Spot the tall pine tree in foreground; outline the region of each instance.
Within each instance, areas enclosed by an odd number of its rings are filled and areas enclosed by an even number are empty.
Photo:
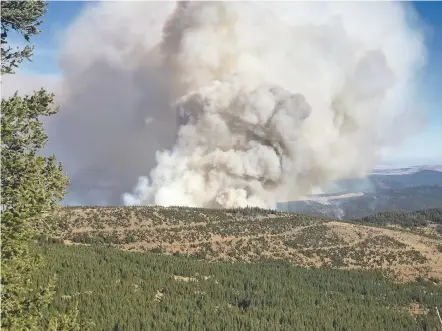
[[[64,173],[61,164],[56,162],[55,156],[47,157],[38,155],[38,151],[43,148],[48,139],[40,120],[41,116],[51,116],[59,111],[53,104],[53,95],[42,89],[31,95],[19,96],[17,92],[10,98],[1,100],[1,258],[2,262],[1,279],[1,327],[5,330],[76,330],[80,328],[76,323],[76,311],[54,316],[49,325],[43,322],[43,312],[51,301],[54,291],[54,283],[50,284],[38,291],[33,290],[34,286],[30,282],[31,276],[40,270],[43,262],[36,252],[35,241],[37,229],[41,228],[40,220],[42,215],[56,207],[58,202],[63,198],[69,179]],[[47,11],[47,3],[43,1],[1,1],[1,74],[12,74],[22,61],[31,59],[33,47],[28,45],[23,48],[13,48],[8,45],[8,36],[14,31],[22,35],[28,44],[32,36],[39,33],[38,26],[43,22],[39,19]]]

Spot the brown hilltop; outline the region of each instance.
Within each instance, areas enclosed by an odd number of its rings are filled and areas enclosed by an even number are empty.
[[[309,267],[329,266],[342,269],[379,269],[398,280],[407,281],[422,277],[438,282],[442,280],[442,237],[433,226],[418,227],[412,230],[391,226],[379,227],[325,220],[308,216],[254,209],[219,210],[173,207],[78,207],[61,209],[55,214],[63,229],[62,238],[67,244],[110,244],[125,250],[163,252],[170,254],[188,255],[212,261],[222,260],[254,262],[264,258],[287,259],[300,266]]]

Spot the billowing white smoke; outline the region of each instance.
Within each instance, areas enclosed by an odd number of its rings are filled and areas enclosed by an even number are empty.
[[[105,1],[87,4],[84,13],[64,32],[60,64],[63,74],[59,82],[11,82],[20,75],[4,76],[2,94],[26,87],[39,88],[41,84],[53,91],[62,110],[47,123],[49,135],[48,153],[55,153],[72,179],[67,204],[121,204],[123,192],[130,192],[140,176],[140,183],[132,193],[124,196],[126,204],[151,204],[209,206],[273,205],[275,201],[290,200],[326,189],[332,180],[365,175],[376,164],[381,149],[402,140],[410,131],[417,98],[413,95],[414,78],[423,62],[424,49],[421,37],[407,4],[396,2],[199,2],[193,3]]]
[[[376,165],[382,147],[388,145],[400,130],[394,130],[398,120],[404,122],[412,104],[412,82],[417,71],[423,63],[423,47],[419,33],[410,27],[404,4],[389,2],[377,3],[223,2],[180,3],[164,23],[163,39],[157,44],[152,44],[152,51],[158,52],[158,70],[167,83],[169,101],[182,118],[175,147],[157,153],[157,164],[150,174],[151,178],[141,177],[134,193],[124,195],[125,204],[151,204],[213,207],[258,206],[273,207],[277,201],[294,199],[304,196],[334,180],[364,175]]]

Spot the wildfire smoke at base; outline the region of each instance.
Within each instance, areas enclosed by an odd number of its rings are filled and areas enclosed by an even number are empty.
[[[413,50],[407,59],[398,59],[400,49],[422,47],[413,44],[398,5],[389,3],[387,8],[396,14],[390,29],[391,35],[382,36],[379,29],[370,26],[373,22],[361,21],[358,26],[352,14],[357,16],[364,6],[359,4],[327,4],[325,10],[313,5],[320,13],[311,17],[300,18],[296,3],[275,4],[261,3],[190,3],[178,7],[165,26],[163,45],[165,64],[173,69],[172,76],[174,84],[183,96],[176,101],[175,106],[189,121],[179,129],[177,141],[173,149],[157,153],[157,165],[151,173],[152,182],[142,177],[134,193],[124,195],[125,204],[149,204],[218,207],[252,206],[273,207],[278,200],[296,199],[333,180],[366,174],[377,163],[380,150],[388,141],[383,134],[388,126],[389,115],[397,116],[404,105],[397,97],[407,88],[406,81],[410,79],[420,59],[420,51]],[[384,6],[368,6],[372,13]],[[361,28],[365,23],[369,34]],[[318,19],[324,13],[326,18]]]

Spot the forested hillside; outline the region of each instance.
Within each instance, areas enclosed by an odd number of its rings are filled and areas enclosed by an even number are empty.
[[[61,209],[54,214],[48,215],[51,219],[55,217],[62,228],[60,237],[66,244],[88,244],[112,246],[131,251],[154,252],[187,256],[208,261],[237,261],[256,262],[267,258],[287,260],[298,266],[311,267],[325,266],[344,269],[377,269],[392,277],[402,280],[413,280],[419,277],[436,280],[442,280],[442,253],[439,248],[442,243],[442,234],[436,229],[436,223],[429,222],[413,228],[399,228],[395,225],[375,224],[369,220],[350,223],[337,222],[308,216],[252,208],[232,210],[217,210],[175,207],[71,207]]]
[[[390,212],[378,213],[357,219],[353,220],[353,222],[358,223],[362,223],[380,225],[397,225],[403,227],[414,228],[425,227],[430,226],[435,227],[437,232],[442,233],[442,208],[434,208],[411,212],[395,211]]]
[[[125,252],[108,247],[88,246],[68,246],[57,244],[47,244],[42,247],[47,263],[44,271],[39,275],[37,283],[44,283],[55,273],[58,277],[56,297],[51,309],[63,309],[71,300],[77,300],[82,323],[94,322],[93,330],[224,330],[228,331],[241,330],[303,330],[307,331],[320,330],[387,330],[391,331],[422,330],[437,330],[438,322],[434,307],[442,301],[442,290],[440,286],[424,281],[412,284],[401,284],[390,281],[378,273],[334,270],[329,268],[311,269],[300,268],[284,261],[264,261],[260,263],[224,262],[209,263],[193,259],[149,253]]]

